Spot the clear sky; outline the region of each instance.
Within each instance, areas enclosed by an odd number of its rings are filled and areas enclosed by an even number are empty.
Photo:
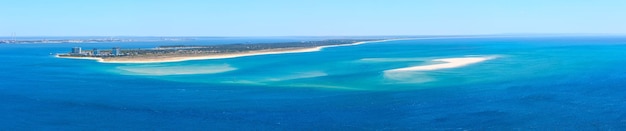
[[[528,33],[585,33],[626,34],[626,0],[168,0],[0,0],[0,36],[9,36],[13,31],[19,36],[197,36],[323,36],[346,35],[448,35],[471,34]]]

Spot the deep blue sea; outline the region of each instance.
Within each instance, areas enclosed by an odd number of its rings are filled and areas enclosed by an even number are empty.
[[[626,37],[616,36],[534,36],[530,37],[498,37],[419,39],[370,43],[360,45],[326,48],[317,52],[265,55],[213,60],[200,60],[168,63],[128,64],[101,63],[90,60],[65,59],[55,58],[52,54],[69,52],[71,47],[79,46],[85,49],[118,47],[127,48],[149,48],[162,45],[182,45],[280,42],[310,40],[320,38],[209,38],[192,41],[172,41],[60,44],[0,44],[0,129],[5,130],[626,130]],[[393,69],[441,64],[437,59],[460,58],[486,58],[491,59],[458,67],[432,70],[388,72]]]

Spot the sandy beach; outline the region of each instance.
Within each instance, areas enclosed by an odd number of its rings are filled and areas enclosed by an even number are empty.
[[[238,53],[213,54],[206,54],[204,55],[200,54],[196,56],[191,56],[187,55],[183,56],[148,56],[150,57],[143,56],[138,57],[140,58],[134,57],[118,57],[104,58],[100,58],[99,62],[106,63],[156,63],[173,62],[177,62],[193,60],[223,59],[232,58],[251,56],[263,55],[278,54],[296,53],[311,52],[318,51],[322,49],[318,47],[313,48],[309,48],[291,49],[280,49],[264,50],[248,52]]]

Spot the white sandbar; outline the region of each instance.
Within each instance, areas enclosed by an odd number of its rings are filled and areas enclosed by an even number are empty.
[[[432,61],[440,62],[444,62],[445,63],[437,64],[420,66],[416,66],[403,68],[394,69],[385,71],[386,73],[395,72],[417,71],[427,71],[443,69],[455,68],[465,66],[476,63],[482,62],[488,60],[496,58],[494,57],[468,57],[464,58],[456,58],[436,59]]]

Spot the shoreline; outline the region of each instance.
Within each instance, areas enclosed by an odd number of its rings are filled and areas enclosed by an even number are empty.
[[[393,39],[370,41],[365,41],[352,43],[348,44],[334,45],[320,46],[316,47],[293,49],[287,49],[265,50],[248,52],[242,53],[220,54],[209,55],[197,56],[182,56],[164,57],[160,58],[156,57],[150,58],[142,58],[131,60],[107,60],[107,58],[93,57],[62,57],[57,54],[55,57],[59,58],[74,59],[78,59],[95,60],[101,63],[157,63],[178,62],[196,60],[224,59],[242,57],[263,55],[280,54],[298,53],[315,52],[323,50],[324,48],[328,48],[346,46],[352,46],[364,44],[369,43],[374,43],[391,41],[404,40],[412,40],[409,38],[405,39]]]
[[[101,58],[97,58],[100,60],[97,62],[106,63],[157,63],[178,62],[196,60],[224,59],[250,56],[265,55],[278,54],[301,53],[308,52],[312,52],[319,51],[319,49],[317,48],[303,48],[301,49],[289,49],[282,51],[259,51],[242,53],[222,54],[205,55],[195,56],[183,56],[175,57],[177,56],[172,57],[154,58],[140,58],[144,60],[109,60]]]
[[[100,62],[104,59],[97,57],[78,57],[66,56],[62,57],[58,55],[60,54],[55,54],[54,56],[55,58],[70,59],[76,59],[91,60],[95,60],[99,62]]]

